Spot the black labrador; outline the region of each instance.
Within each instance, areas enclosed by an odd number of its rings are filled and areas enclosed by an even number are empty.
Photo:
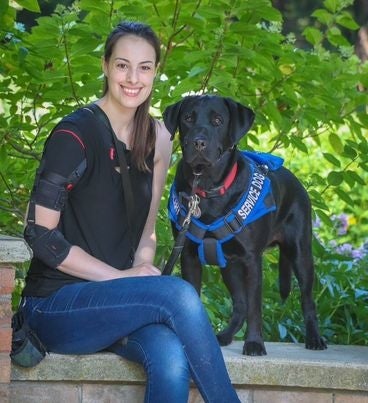
[[[176,237],[190,208],[189,202],[199,201],[199,206],[195,209],[181,256],[181,276],[191,283],[200,294],[202,264],[215,264],[222,267],[221,274],[232,298],[233,310],[228,327],[217,335],[220,345],[228,345],[247,320],[247,334],[242,353],[255,356],[266,354],[262,333],[262,254],[267,247],[279,246],[279,286],[282,299],[286,299],[290,292],[292,271],[297,278],[301,292],[301,303],[304,317],[306,333],[305,345],[307,349],[318,350],[326,349],[326,345],[319,333],[315,304],[312,295],[314,268],[311,247],[312,234],[310,201],[306,191],[296,177],[287,169],[281,166],[282,160],[269,154],[243,152],[237,149],[237,144],[250,128],[254,119],[253,111],[229,98],[213,95],[189,96],[165,109],[164,122],[172,137],[178,129],[183,158],[179,162],[174,183],[170,193],[169,214]]]

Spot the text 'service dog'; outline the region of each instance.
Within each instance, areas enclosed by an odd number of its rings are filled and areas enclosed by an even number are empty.
[[[231,295],[233,306],[233,312],[227,328],[217,335],[220,345],[228,345],[247,320],[247,332],[242,353],[249,355],[266,355],[262,332],[262,254],[267,247],[278,246],[280,250],[279,259],[279,283],[281,299],[286,299],[290,292],[292,272],[299,282],[306,333],[305,344],[308,349],[321,350],[327,347],[319,332],[315,305],[312,295],[314,269],[311,245],[312,237],[310,201],[306,191],[296,177],[282,165],[284,160],[270,154],[246,152],[237,149],[238,142],[252,126],[254,115],[253,111],[231,99],[212,95],[188,96],[164,111],[164,123],[173,137],[178,129],[183,156],[178,165],[175,180],[171,189],[169,205],[169,215],[173,225],[174,235],[179,231],[188,208],[188,196],[195,192],[200,198],[199,208],[201,215],[192,219],[181,256],[181,271],[183,278],[190,282],[200,293],[202,264],[214,264],[220,266],[223,280]],[[196,189],[192,189],[195,175],[198,179]]]

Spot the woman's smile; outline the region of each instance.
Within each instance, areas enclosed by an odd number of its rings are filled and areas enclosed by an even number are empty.
[[[141,88],[130,88],[125,86],[121,86],[122,90],[123,90],[124,94],[130,97],[134,97],[140,94]]]

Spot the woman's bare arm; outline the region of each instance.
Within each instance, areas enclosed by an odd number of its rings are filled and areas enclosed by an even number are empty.
[[[148,263],[152,264],[154,259],[156,248],[156,240],[155,225],[162,195],[170,162],[172,149],[172,143],[170,140],[170,135],[163,123],[157,122],[157,132],[155,152],[152,198],[150,209],[141,239],[135,255],[134,266],[144,263]]]
[[[147,263],[137,265],[136,267],[124,270],[119,270],[111,266],[92,256],[79,247],[74,245],[71,248],[68,255],[64,260],[55,270],[59,270],[70,275],[83,279],[95,281],[101,281],[125,277],[153,275],[159,275],[160,271],[151,264]],[[45,227],[49,229],[53,229],[57,227],[60,217],[60,213],[56,211],[37,205],[36,206],[36,224]]]

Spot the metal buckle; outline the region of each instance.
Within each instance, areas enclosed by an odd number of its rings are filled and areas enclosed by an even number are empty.
[[[242,221],[238,218],[237,214],[232,211],[231,211],[225,215],[224,220],[225,227],[229,230],[230,233],[234,233],[241,229],[242,227]],[[234,218],[230,221],[228,221],[229,216],[233,214],[234,216]],[[236,224],[236,225],[233,224],[237,223]]]

